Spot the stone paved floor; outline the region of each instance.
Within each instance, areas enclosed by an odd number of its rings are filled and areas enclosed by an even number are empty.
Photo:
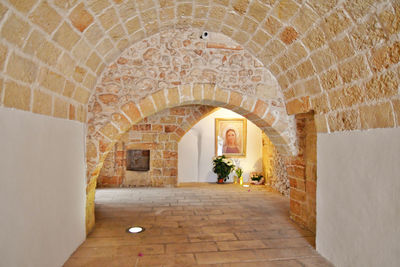
[[[188,184],[177,188],[98,189],[96,193],[96,227],[83,244],[77,249],[66,263],[65,267],[78,266],[195,266],[280,266],[284,267],[305,266],[332,266],[319,255],[311,245],[315,241],[312,233],[301,229],[289,220],[289,203],[287,199],[260,186],[246,188],[230,184],[221,185],[213,184]],[[146,231],[135,235],[126,233],[126,229],[132,225],[142,225]]]

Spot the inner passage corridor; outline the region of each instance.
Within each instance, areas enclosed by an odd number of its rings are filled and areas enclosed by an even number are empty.
[[[299,266],[332,266],[313,249],[314,236],[311,232],[300,229],[289,218],[289,200],[276,193],[270,192],[263,186],[254,186],[246,188],[230,184],[190,184],[175,188],[98,189],[96,193],[96,227],[86,240],[74,253],[64,266],[198,266],[280,266],[284,267]],[[145,228],[144,232],[137,234],[128,234],[125,229],[134,225],[139,225]]]

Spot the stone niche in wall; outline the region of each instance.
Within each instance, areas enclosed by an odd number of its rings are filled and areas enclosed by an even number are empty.
[[[214,110],[214,107],[199,105],[191,105],[168,109],[148,117],[139,123],[131,127],[129,131],[124,134],[109,153],[104,163],[97,182],[97,187],[164,187],[175,186],[177,183],[178,149],[178,143],[181,137],[196,123],[202,118]],[[137,170],[127,170],[127,157],[130,150],[142,151],[149,150],[149,171]]]
[[[148,171],[150,168],[150,150],[139,150],[133,149],[135,150],[127,150],[126,165],[126,170],[129,171]]]

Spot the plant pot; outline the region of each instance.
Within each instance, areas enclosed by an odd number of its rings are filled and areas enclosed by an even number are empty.
[[[217,184],[218,183],[219,184],[223,184],[224,182],[224,178],[218,178]]]
[[[253,180],[252,179],[251,184],[258,185],[262,185],[264,182],[264,178],[261,178],[259,181],[255,180]]]

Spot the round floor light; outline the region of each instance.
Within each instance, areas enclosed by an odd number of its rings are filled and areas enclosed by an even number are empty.
[[[243,185],[243,187],[249,187],[249,185]]]
[[[129,233],[136,234],[144,231],[145,229],[142,227],[138,226],[134,226],[127,229],[128,234]]]

